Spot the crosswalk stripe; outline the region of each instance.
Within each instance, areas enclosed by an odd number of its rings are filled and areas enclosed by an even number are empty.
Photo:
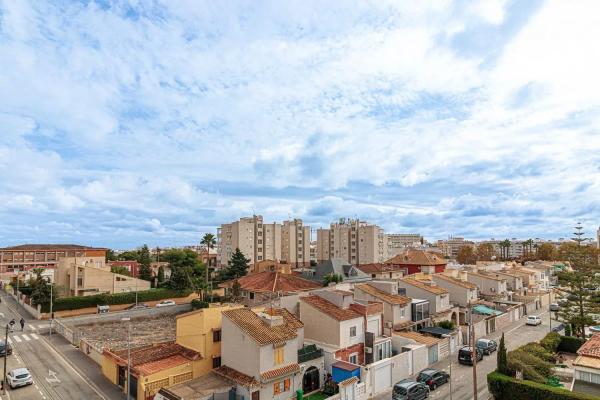
[[[22,335],[22,336],[26,341],[30,341],[31,339],[25,334]]]
[[[16,340],[15,341],[19,343],[22,342],[21,338],[18,337],[18,336],[14,336],[12,337]]]
[[[11,338],[8,339],[9,344],[12,344],[13,342]]]
[[[34,340],[37,340],[39,337],[34,333],[31,334],[31,335]]]

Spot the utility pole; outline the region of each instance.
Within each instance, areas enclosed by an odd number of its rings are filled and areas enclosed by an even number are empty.
[[[52,334],[53,314],[53,284],[54,283],[50,282],[50,321],[49,336],[53,335]]]
[[[130,380],[131,376],[130,372],[131,364],[131,321],[130,317],[125,317],[120,320],[128,322],[127,339],[128,344],[127,351],[127,375],[126,386],[127,384],[126,390],[127,400],[130,400],[130,388],[131,384]]]
[[[452,400],[452,355],[450,351],[450,354],[448,358],[449,360],[449,387],[449,391],[450,397],[449,395],[450,400]],[[451,352],[452,347],[451,344],[451,335],[445,334],[447,335],[443,335],[443,336],[448,338],[448,347]]]
[[[5,333],[5,346],[4,369],[2,385],[3,390],[3,394],[6,394],[7,378],[6,379],[7,373],[7,368],[8,348],[8,340],[9,326],[10,325],[6,324]]]
[[[472,310],[473,309],[469,310],[469,315],[471,334],[472,359],[472,365],[473,387],[473,400],[477,400],[478,396],[477,389],[477,374],[476,370],[477,358],[477,348],[475,340],[475,332],[474,327],[472,321]]]
[[[549,331],[552,332],[552,312],[550,308],[551,300],[551,289],[549,289],[549,303],[548,307],[549,319]]]

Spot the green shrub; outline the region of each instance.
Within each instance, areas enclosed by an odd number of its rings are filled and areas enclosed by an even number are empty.
[[[540,344],[536,343],[528,343],[518,348],[518,350],[521,350],[533,355],[542,360],[553,363],[557,360],[553,352],[548,351],[547,349]]]
[[[553,364],[546,361],[533,354],[521,349],[517,349],[508,353],[508,363],[511,373],[514,377],[516,370],[522,370],[524,379],[536,381],[541,383],[545,381],[552,373]]]
[[[101,294],[89,296],[71,297],[58,298],[53,303],[53,311],[73,310],[82,308],[95,307],[98,305],[109,305],[130,304],[135,303],[136,299],[135,292],[125,292],[127,293],[105,294]],[[138,296],[138,302],[156,301],[171,298],[187,297],[192,291],[177,291],[169,289],[162,289],[162,288],[137,292]],[[50,304],[46,304],[42,306],[42,312],[49,312]]]
[[[570,324],[566,324],[565,327],[565,336],[571,336],[572,332],[571,331],[571,326]]]
[[[576,353],[579,348],[585,343],[585,339],[575,337],[571,336],[562,336],[559,344],[557,350],[561,352]]]
[[[525,380],[518,380],[499,373],[495,371],[487,375],[488,388],[490,392],[496,400],[591,400],[598,398],[595,396],[573,392],[560,388],[555,388],[547,385]]]
[[[552,332],[548,334],[540,341],[540,345],[548,351],[548,352],[552,353],[556,353],[556,352],[561,341],[561,335],[556,332]]]
[[[203,301],[199,299],[193,299],[191,303],[192,309],[196,310],[197,309],[207,308],[209,307],[209,303],[205,301]]]

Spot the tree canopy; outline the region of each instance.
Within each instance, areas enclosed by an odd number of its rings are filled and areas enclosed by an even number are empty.
[[[161,255],[161,260],[169,263],[171,270],[171,276],[168,282],[168,286],[173,289],[178,290],[188,289],[197,290],[199,283],[199,279],[203,278],[205,266],[200,261],[197,255],[193,250],[187,249],[171,249],[164,251]]]
[[[151,258],[150,251],[147,245],[145,243],[139,253],[139,261],[140,267],[139,274],[139,278],[144,280],[151,281],[152,279]]]
[[[247,272],[250,260],[246,258],[242,251],[237,247],[230,260],[228,263],[228,267],[221,271],[221,280],[227,280],[236,279],[245,276]]]
[[[457,255],[457,261],[461,264],[475,264],[477,260],[477,255],[473,246],[469,245],[467,245],[460,247],[460,248]]]

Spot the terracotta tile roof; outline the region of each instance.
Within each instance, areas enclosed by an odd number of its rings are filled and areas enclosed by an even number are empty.
[[[404,331],[402,332],[394,332],[393,334],[409,339],[421,344],[428,346],[434,345],[441,340],[431,336],[424,335],[420,333],[412,331]]]
[[[289,375],[293,373],[296,373],[300,371],[300,366],[296,363],[264,372],[260,374],[261,378],[261,381],[265,382],[281,377]]]
[[[381,263],[374,263],[370,264],[357,265],[356,267],[363,272],[368,274],[372,274],[386,272],[402,271],[402,267],[400,265]]]
[[[400,331],[408,328],[416,324],[415,322],[411,321],[403,321],[405,322],[398,323],[393,326],[393,329],[397,331]]]
[[[386,264],[403,265],[419,265],[423,266],[444,265],[448,263],[445,258],[438,254],[417,249],[408,249],[403,252],[390,259],[385,262]]]
[[[296,329],[284,323],[276,326],[269,326],[254,312],[247,308],[242,308],[222,312],[224,316],[230,320],[253,339],[260,345],[278,343],[293,339],[297,337]]]
[[[15,246],[0,248],[0,251],[26,251],[39,250],[43,251],[66,250],[108,250],[105,248],[100,248],[85,246],[69,244],[24,244]]]
[[[305,279],[293,274],[286,274],[278,272],[266,271],[247,275],[238,279],[241,289],[246,291],[263,293],[268,292],[275,293],[279,292],[288,293],[294,293],[313,290],[323,286],[319,283]],[[219,287],[230,288],[234,281],[230,280],[219,285]]]
[[[218,375],[234,383],[247,388],[257,387],[261,384],[254,378],[227,366],[223,365],[223,366],[211,370]]]
[[[591,357],[600,358],[600,333],[596,333],[582,345],[577,352],[578,355]]]
[[[435,274],[431,277],[434,281],[438,278],[461,287],[469,289],[475,289],[478,287],[475,284],[455,278],[442,274]]]
[[[498,278],[489,274],[488,272],[469,272],[468,271],[467,276],[472,276],[481,277],[485,279],[488,279],[498,281],[504,281],[507,279],[503,278]]]
[[[445,294],[449,293],[447,290],[439,286],[431,286],[421,281],[411,278],[403,278],[399,280],[401,281],[399,282],[405,282],[413,286],[423,290],[428,291],[435,294]]]
[[[356,377],[354,376],[352,377],[340,382],[338,385],[339,386],[346,386],[351,385],[359,381],[360,380]]]
[[[362,318],[361,314],[349,308],[347,309],[343,309],[317,295],[310,295],[312,296],[302,297],[300,300],[327,315],[339,321],[349,320],[356,318]]]
[[[291,328],[295,330],[303,327],[304,325],[300,320],[285,308],[275,308],[268,308],[264,311],[270,315],[276,315],[284,317],[284,323]]]
[[[136,348],[131,350],[131,366],[133,370],[143,375],[147,375],[155,373],[159,371],[196,360],[201,359],[200,353],[175,343],[170,342]],[[103,353],[113,358],[120,365],[127,365],[127,349],[114,351],[106,349]]]
[[[355,286],[355,290],[358,289],[370,295],[387,303],[397,305],[406,305],[410,303],[411,299],[405,296],[387,293],[383,291],[368,284],[361,284]]]
[[[360,369],[360,366],[358,365],[343,361],[340,360],[331,365],[333,366],[331,367],[336,367],[336,368],[348,371],[353,371],[357,369]]]

